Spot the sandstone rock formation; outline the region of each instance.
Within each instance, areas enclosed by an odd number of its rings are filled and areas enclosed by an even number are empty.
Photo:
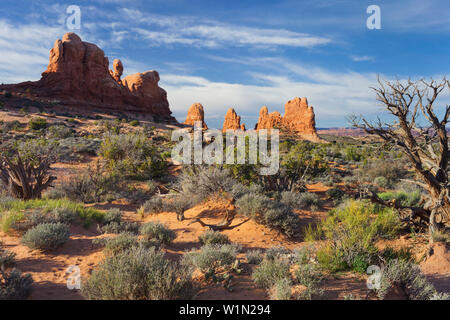
[[[113,70],[110,70],[110,73],[116,82],[121,83],[121,77],[123,73],[123,65],[120,59],[115,59],[113,62]]]
[[[200,121],[202,124],[203,129],[208,129],[208,128],[204,120],[204,110],[203,106],[199,103],[196,103],[192,104],[188,111],[186,120],[183,124],[194,126],[195,122]]]
[[[0,86],[0,90],[21,91],[30,89],[41,98],[45,98],[49,101],[57,101],[62,105],[78,108],[100,109],[111,111],[130,112],[162,116],[168,120],[175,120],[171,116],[166,92],[158,86],[159,76],[156,71],[150,71],[129,76],[121,81],[120,78],[123,72],[123,66],[120,60],[115,60],[113,64],[113,71],[109,71],[109,61],[102,50],[94,44],[83,42],[79,36],[74,33],[66,33],[61,40],[57,40],[50,52],[50,60],[46,71],[42,72],[42,77],[39,81]]]
[[[239,128],[243,131],[246,131],[246,127],[244,123],[240,125],[242,126]]]
[[[305,135],[317,135],[315,124],[315,116],[314,111],[312,106],[308,106],[308,102],[306,97],[300,98],[296,97],[285,104],[285,113],[283,117],[283,126],[284,126],[294,132]]]
[[[276,111],[269,114],[268,112],[268,108],[264,105],[260,110],[258,122],[256,125],[256,130],[263,129],[269,129],[279,127],[282,121],[282,118],[279,112]]]
[[[224,133],[226,130],[240,130],[241,128],[240,120],[240,116],[238,116],[233,108],[229,108],[225,116],[225,118],[222,131],[223,129]]]
[[[283,117],[277,112],[273,112],[269,114],[266,106],[263,106],[260,111],[258,122],[255,129],[257,130],[264,129],[279,128],[285,131],[294,133],[299,136],[305,139],[317,142],[321,141],[317,134],[315,126],[315,116],[313,107],[308,105],[307,97],[300,98],[296,97],[285,104],[285,113]]]

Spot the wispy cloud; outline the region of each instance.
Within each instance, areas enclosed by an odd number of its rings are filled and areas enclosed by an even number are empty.
[[[363,62],[370,61],[374,61],[375,59],[374,57],[365,55],[361,56],[354,55],[350,57],[352,58],[351,59],[356,62]]]
[[[175,44],[202,47],[243,46],[261,46],[274,47],[281,46],[310,48],[316,46],[330,44],[331,39],[321,36],[316,36],[305,33],[301,33],[283,29],[274,29],[268,28],[250,27],[243,25],[229,24],[209,19],[199,19],[195,17],[177,16],[177,17],[157,15],[148,15],[138,10],[124,8],[120,10],[125,14],[127,22],[122,25],[124,32],[128,28],[148,40],[152,45]]]

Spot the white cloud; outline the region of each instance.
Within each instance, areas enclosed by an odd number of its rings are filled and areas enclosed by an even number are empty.
[[[281,75],[270,75],[259,73],[252,74],[253,80],[261,80],[265,83],[260,85],[209,81],[202,77],[183,76],[166,74],[161,75],[161,86],[168,91],[168,97],[171,109],[180,121],[184,121],[188,107],[195,102],[201,102],[205,108],[205,117],[219,126],[228,108],[233,107],[247,125],[252,126],[256,121],[260,108],[264,105],[268,106],[270,112],[277,111],[284,114],[284,103],[296,96],[306,96],[310,104],[315,107],[316,119],[318,126],[327,126],[333,122],[342,124],[345,115],[354,114],[375,114],[381,110],[374,99],[374,95],[370,87],[376,84],[376,74],[364,74],[352,72],[337,73],[318,68],[311,68],[280,59],[277,66],[282,66],[284,70],[291,70],[294,74],[292,78]]]

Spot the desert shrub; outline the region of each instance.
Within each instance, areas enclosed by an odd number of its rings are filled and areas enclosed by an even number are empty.
[[[21,240],[22,243],[30,248],[35,249],[39,249],[45,251],[49,250],[53,250],[64,244],[69,238],[69,231],[67,225],[60,223],[43,223],[45,224],[40,224],[28,230],[23,236]]]
[[[139,120],[133,120],[129,122],[129,126],[130,125],[134,127],[139,126],[140,123]]]
[[[122,251],[115,255],[110,256],[106,258],[85,282],[83,282],[81,292],[84,297],[91,300],[101,299],[114,300],[163,300],[186,299],[192,298],[195,292],[192,280],[192,271],[189,267],[172,262],[164,257],[164,253],[152,247],[146,248],[142,246],[138,246]]]
[[[162,197],[155,196],[148,200],[139,208],[138,212],[143,216],[146,214],[157,214],[163,212],[165,208],[164,204],[161,198]]]
[[[8,271],[8,269],[12,268],[15,264],[15,253],[0,248],[0,300],[16,300],[23,299],[27,298],[31,291],[31,286],[33,282],[31,275],[27,274],[26,275],[22,275],[19,270],[15,269]]]
[[[79,201],[85,203],[101,202],[101,201],[106,199],[109,195],[114,194],[120,184],[119,177],[106,171],[104,167],[97,163],[94,167],[89,167],[82,173],[72,177],[61,184],[61,192],[68,198],[74,201]]]
[[[148,248],[152,247],[159,247],[160,243],[156,241],[145,239],[138,239],[138,237],[133,234],[127,232],[119,233],[116,237],[93,239],[93,245],[104,247],[104,252],[108,255],[114,255],[131,248],[140,246]]]
[[[379,176],[374,179],[374,183],[380,187],[385,188],[389,187],[389,183],[387,179],[384,177],[383,176]]]
[[[341,200],[345,194],[345,192],[337,188],[332,188],[326,191],[326,195],[331,199],[336,200]]]
[[[264,259],[255,269],[252,275],[253,280],[257,286],[262,288],[269,289],[275,285],[279,281],[286,278],[290,278],[289,264],[285,260],[281,259]]]
[[[196,195],[191,195],[187,193],[182,192],[171,198],[166,202],[164,204],[164,209],[169,212],[174,212],[177,214],[177,218],[180,222],[184,220],[184,212],[189,209],[196,204],[199,200],[194,196]]]
[[[0,273],[0,300],[18,300],[25,299],[31,294],[33,280],[30,274],[23,275],[19,270],[13,269],[12,271],[8,272],[1,270]]]
[[[97,155],[97,152],[99,148],[101,141],[100,139],[95,139],[87,137],[74,137],[58,138],[52,137],[53,140],[57,140],[60,151],[61,157],[61,161],[65,162],[68,161],[76,161],[80,160],[82,155],[85,154],[93,156]],[[60,132],[55,134],[65,134]]]
[[[98,226],[98,230],[103,233],[109,233],[113,234],[126,233],[138,234],[140,227],[138,223],[132,222],[122,221],[122,213],[118,208],[114,208],[109,210],[104,214],[102,224],[101,226]]]
[[[220,269],[230,270],[232,266],[236,259],[237,254],[239,249],[237,246],[230,244],[226,244],[224,245],[206,245],[202,247],[199,251],[193,251],[189,252],[184,255],[183,260],[184,264],[193,266],[198,269],[202,272],[206,274],[214,274]]]
[[[144,236],[145,238],[150,239],[155,239],[161,243],[168,245],[169,244],[176,238],[176,233],[161,223],[157,222],[149,222],[141,226],[140,230],[140,234]]]
[[[42,118],[33,118],[29,121],[28,125],[30,129],[35,130],[42,130],[47,128],[47,123],[46,119]]]
[[[123,214],[118,208],[114,208],[110,209],[104,214],[103,219],[104,224],[107,224],[115,222],[118,223],[122,222],[122,218]]]
[[[58,156],[57,146],[42,139],[35,140],[30,138],[30,140],[0,145],[0,179],[3,185],[8,186],[10,191],[15,197],[27,200],[41,198],[42,192],[48,188],[56,178],[50,174],[52,164],[57,162]]]
[[[240,198],[236,201],[236,205],[238,208],[238,212],[243,215],[254,219],[257,221],[261,221],[260,215],[262,215],[267,208],[270,200],[267,196],[257,193],[253,192],[245,194]]]
[[[51,125],[46,131],[46,138],[51,139],[66,139],[74,136],[74,130],[65,126],[66,125]]]
[[[439,230],[435,230],[431,235],[434,242],[440,242],[445,243],[449,241],[450,239],[450,235],[444,231]]]
[[[323,279],[323,276],[319,266],[315,264],[307,263],[309,264],[299,264],[299,265],[295,272],[295,277],[298,283],[305,286],[310,289],[317,288],[317,287]]]
[[[408,172],[405,168],[405,163],[401,160],[395,160],[391,159],[391,161],[379,160],[370,162],[363,170],[362,174],[366,181],[370,182],[375,180],[378,177],[384,177],[386,180],[386,187],[391,187],[400,180],[408,176]]]
[[[304,241],[308,242],[312,242],[317,240],[321,240],[323,237],[323,231],[320,225],[307,224],[309,225],[305,227],[304,227],[303,231],[304,237]]]
[[[320,227],[323,231],[326,239],[328,240],[327,244],[318,250],[317,255],[318,260],[321,265],[332,272],[352,268],[359,272],[364,272],[373,261],[377,252],[375,245],[375,241],[380,238],[389,238],[395,236],[399,229],[400,223],[396,214],[391,208],[380,208],[367,202],[357,201],[352,200],[347,202],[335,210],[331,211],[329,217],[321,223]]]
[[[102,238],[93,240],[93,245],[103,246],[105,251],[107,255],[115,255],[121,252],[139,244],[139,242],[136,236],[129,233],[121,233],[115,237],[109,238]]]
[[[264,224],[273,229],[278,230],[286,235],[286,236],[291,237],[298,235],[300,226],[300,219],[296,214],[292,212],[291,208],[281,203],[272,203],[270,207],[264,212]]]
[[[263,192],[263,188],[259,185],[254,183],[249,186],[244,185],[240,183],[235,183],[232,188],[230,192],[232,196],[233,199],[238,199],[245,195],[246,194],[251,193],[255,193],[260,194]]]
[[[199,236],[199,240],[202,245],[209,245],[207,244],[213,245],[230,244],[231,242],[228,236],[219,232],[208,230]]]
[[[69,224],[75,221],[78,217],[77,212],[73,208],[69,207],[58,207],[50,211],[48,210],[36,209],[29,213],[24,216],[25,220],[19,225],[13,226],[18,230],[26,230],[40,224],[47,223],[56,223]]]
[[[291,252],[289,250],[282,246],[275,246],[270,248],[269,248],[265,251],[264,258],[268,260],[274,260],[284,258]]]
[[[421,198],[421,194],[419,190],[412,192],[399,191],[395,192],[389,192],[379,193],[378,196],[383,200],[388,201],[393,200],[403,206],[411,207],[418,206],[420,202]]]
[[[262,262],[264,256],[261,250],[251,250],[247,252],[247,262],[250,264],[254,264],[256,265]]]
[[[292,281],[288,278],[283,278],[277,280],[270,290],[270,299],[273,300],[290,300],[292,296],[291,290],[292,288]]]
[[[228,170],[218,168],[214,166],[207,167],[195,167],[190,170],[185,170],[179,175],[178,184],[183,193],[200,197],[199,201],[200,201],[216,194],[221,194],[227,192],[231,192],[236,181],[231,177]]]
[[[387,262],[381,272],[380,285],[379,289],[377,291],[378,297],[382,299],[388,294],[391,288],[401,287],[411,300],[428,300],[435,298],[439,295],[433,285],[427,281],[426,277],[422,273],[419,266],[411,262],[403,260],[398,260],[394,259]]]
[[[106,133],[100,148],[100,153],[108,162],[108,167],[114,172],[119,172],[127,178],[141,179],[145,179],[164,176],[167,172],[167,164],[155,148],[151,144],[144,134],[114,134]]]
[[[300,208],[302,208],[311,207],[315,205],[316,207],[319,203],[319,198],[316,194],[307,192],[305,192],[299,194],[298,204]]]
[[[410,249],[409,248],[405,248],[395,249],[392,247],[388,246],[382,250],[381,254],[384,260],[387,261],[395,260],[408,261],[414,262],[414,258],[412,253]]]

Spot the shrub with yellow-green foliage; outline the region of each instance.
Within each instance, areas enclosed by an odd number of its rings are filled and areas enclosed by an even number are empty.
[[[371,263],[373,263],[378,251],[375,245],[375,241],[381,238],[392,238],[398,233],[400,226],[400,222],[395,210],[388,208],[383,208],[365,201],[360,201],[350,200],[334,210],[330,211],[330,216],[319,225],[320,232],[315,231],[317,235],[322,233],[327,242],[317,253],[317,258],[322,267],[333,272],[350,269],[360,272],[364,272]],[[312,238],[311,234],[306,236]]]

